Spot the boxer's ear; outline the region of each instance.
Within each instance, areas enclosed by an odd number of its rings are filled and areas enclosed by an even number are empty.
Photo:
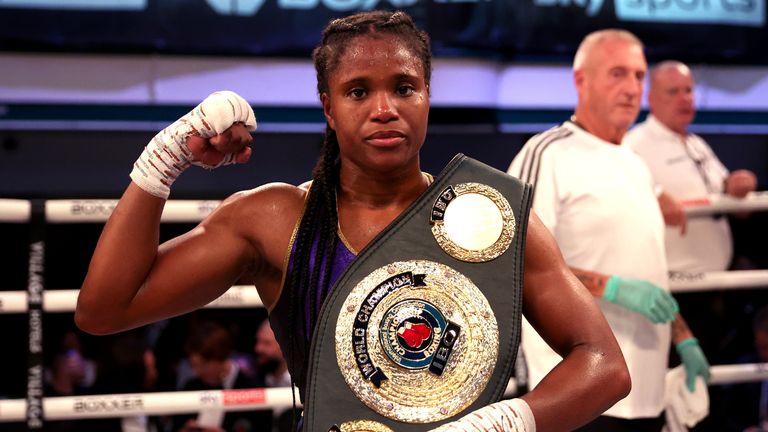
[[[335,130],[335,123],[332,112],[331,107],[330,96],[324,92],[320,96],[323,109],[324,115],[328,124],[330,128]]]

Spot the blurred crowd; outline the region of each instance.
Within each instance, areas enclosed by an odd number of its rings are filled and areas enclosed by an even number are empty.
[[[115,335],[93,339],[73,327],[64,329],[46,354],[45,381],[45,397],[66,396],[227,389],[242,389],[291,386],[291,380],[286,363],[267,319],[260,317],[254,331],[244,328],[238,321],[223,314],[202,310],[191,314]],[[230,411],[226,412],[219,409],[207,409],[184,414],[156,416],[136,416],[98,419],[47,421],[44,429],[59,432],[74,431],[177,432],[208,432],[289,431],[294,417],[291,409]]]

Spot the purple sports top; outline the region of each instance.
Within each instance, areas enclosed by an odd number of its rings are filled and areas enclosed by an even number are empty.
[[[308,360],[305,353],[308,353],[311,340],[311,332],[315,326],[315,322],[309,322],[310,316],[310,290],[315,289],[316,310],[319,312],[322,304],[332,288],[312,287],[305,292],[296,292],[297,298],[297,309],[292,310],[291,299],[291,291],[295,289],[285,280],[283,286],[283,290],[269,317],[272,328],[284,354],[288,362],[291,373],[303,399],[306,382],[306,364]],[[341,239],[337,231],[336,253],[331,265],[329,287],[333,287],[336,282],[357,257]],[[322,280],[327,270],[324,260],[318,264],[317,259],[318,236],[312,243],[310,255],[309,275],[313,272],[317,265],[321,266],[318,280]],[[286,279],[294,267],[294,257],[296,253],[296,243],[294,238],[292,243],[286,271]],[[290,349],[292,339],[294,343],[294,349]],[[304,315],[303,320],[298,317]]]
[[[316,302],[315,307],[317,311],[319,311],[325,299],[336,282],[344,272],[352,263],[356,259],[356,255],[347,246],[337,231],[336,240],[336,247],[335,256],[331,266],[331,270],[329,284],[328,288],[318,287],[313,287],[316,291],[315,298]],[[305,325],[304,331],[305,339],[308,343],[310,339],[310,326],[314,329],[315,322],[310,323],[310,293],[308,289],[302,302]],[[313,242],[310,254],[310,263],[309,274],[312,274],[315,268],[318,264],[316,259],[318,243],[317,237]],[[296,243],[294,242],[292,246],[286,274],[290,274],[294,264],[294,257],[296,250]],[[327,269],[324,262],[320,262],[321,267],[318,280],[323,281]]]

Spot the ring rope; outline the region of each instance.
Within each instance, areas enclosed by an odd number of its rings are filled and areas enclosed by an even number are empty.
[[[768,287],[768,270],[741,270],[730,271],[699,273],[671,273],[669,281],[671,291],[676,293],[706,291],[730,289],[758,289]],[[206,308],[253,308],[264,307],[255,287],[250,285],[235,285],[215,300],[203,307]],[[79,289],[48,289],[43,292],[43,310],[47,312],[71,312],[75,310]],[[0,314],[23,313],[27,311],[27,291],[0,291]]]
[[[226,411],[284,408],[292,408],[292,401],[289,387],[281,388],[261,388],[237,390],[224,390],[113,394],[69,397],[47,397],[43,400],[45,420],[93,418],[175,414],[195,412],[206,409],[219,409]],[[768,379],[768,362],[747,364],[719,365],[710,367],[710,385],[716,385],[762,381]],[[24,419],[26,404],[25,399],[0,400],[0,422],[20,421]]]
[[[232,287],[218,298],[205,306],[205,308],[251,308],[264,307],[255,287],[251,285],[237,285]],[[71,312],[75,310],[79,289],[62,289],[60,290],[44,290],[43,295],[43,311],[48,312]],[[27,291],[0,291],[0,314],[23,313],[27,311]]]
[[[293,404],[289,387],[264,388],[194,391],[91,395],[87,396],[47,397],[42,401],[45,420],[52,420],[115,417],[145,415],[159,415],[189,413],[209,409],[216,409],[226,411],[235,411],[291,408]],[[25,399],[0,400],[0,422],[24,421],[27,403]]]
[[[758,289],[768,287],[768,270],[737,270],[733,271],[722,271],[698,273],[676,272],[671,272],[669,279],[670,291],[675,293],[688,292],[711,291],[727,289]]]
[[[748,193],[746,197],[742,199],[737,198],[724,194],[713,194],[697,199],[690,199],[681,201],[688,217],[704,217],[716,214],[742,212],[763,211],[768,210],[768,191],[756,191]]]
[[[119,201],[115,199],[56,199],[45,201],[46,206],[45,213],[47,222],[56,223],[71,223],[106,222]],[[161,218],[161,222],[174,223],[180,223],[199,222],[212,212],[221,202],[217,200],[168,200],[165,205]],[[31,212],[31,201],[14,199],[0,199],[0,222],[15,222],[19,223],[29,221]]]
[[[116,199],[57,199],[46,201],[46,221],[53,223],[68,223],[105,222],[118,202]],[[759,211],[768,211],[768,191],[749,192],[745,198],[739,199],[722,194],[712,194],[705,197],[687,200],[683,201],[686,213],[690,217],[708,216],[713,214],[724,213]],[[189,222],[198,222],[209,214],[219,205],[220,201],[214,200],[168,200],[165,205],[161,221],[182,223]],[[17,199],[0,199],[0,222],[28,222],[31,214],[30,201]]]

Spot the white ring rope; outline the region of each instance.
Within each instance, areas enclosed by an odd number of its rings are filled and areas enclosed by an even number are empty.
[[[51,420],[96,418],[189,413],[209,409],[217,409],[225,411],[236,411],[292,408],[291,388],[265,388],[195,391],[116,394],[64,397],[47,397],[43,399],[44,419]],[[0,422],[23,421],[25,417],[27,403],[25,399],[0,400]],[[298,402],[298,390],[295,396]]]
[[[74,223],[105,222],[111,213],[118,201],[113,199],[61,199],[61,200],[46,200],[46,221],[53,223]],[[691,217],[706,216],[713,214],[722,213],[764,211],[768,210],[768,191],[750,192],[743,200],[720,194],[714,194],[698,199],[684,200],[687,215]],[[161,221],[166,222],[198,222],[208,215],[221,202],[216,200],[168,200],[165,206]],[[0,199],[0,222],[27,222],[30,217],[30,204],[29,200],[9,199]]]
[[[713,214],[724,213],[763,211],[768,210],[768,191],[756,191],[748,193],[746,197],[742,199],[736,198],[723,194],[714,194],[698,199],[684,200],[683,203],[686,213],[690,217],[708,216]]]
[[[231,390],[191,391],[100,395],[68,397],[47,397],[43,399],[44,419],[51,420],[114,417],[189,413],[209,409],[220,409],[224,411],[236,411],[281,408],[288,408],[293,405],[289,387],[275,388]],[[710,368],[710,385],[753,382],[768,380],[768,363],[755,363],[753,364],[718,365]],[[22,421],[25,417],[26,399],[13,399],[0,401],[0,422]]]
[[[742,270],[702,273],[673,273],[670,277],[670,288],[673,293],[733,289],[756,289],[768,287],[768,270]],[[255,286],[245,285],[237,285],[232,287],[220,297],[204,307],[209,308],[251,308],[264,307]],[[43,310],[47,312],[71,312],[75,310],[79,289],[49,289],[44,291]],[[0,291],[0,314],[23,313],[27,311],[27,291]]]
[[[0,222],[25,222],[29,221],[31,213],[31,204],[29,200],[11,199],[0,199]]]
[[[251,285],[237,285],[232,287],[221,296],[204,307],[209,308],[251,308],[264,307],[255,287]],[[43,295],[43,310],[47,312],[71,312],[75,310],[79,289],[62,289],[60,290],[44,290]],[[0,314],[23,313],[27,311],[27,291],[0,291]]]
[[[669,282],[670,290],[676,293],[706,291],[729,289],[756,289],[768,287],[768,270],[737,270],[733,271],[724,271],[700,273],[692,273],[674,272],[670,274]]]
[[[721,365],[709,367],[711,375],[709,385],[736,384],[768,380],[768,363],[752,363],[750,364],[743,364]]]
[[[109,199],[63,199],[61,200],[46,200],[46,221],[53,223],[88,223],[105,222],[111,214],[119,200]],[[161,222],[180,223],[199,222],[209,214],[219,205],[220,201],[214,200],[168,200],[165,205],[161,218]],[[0,222],[27,222],[30,217],[30,202],[26,200],[6,199],[0,199]]]

